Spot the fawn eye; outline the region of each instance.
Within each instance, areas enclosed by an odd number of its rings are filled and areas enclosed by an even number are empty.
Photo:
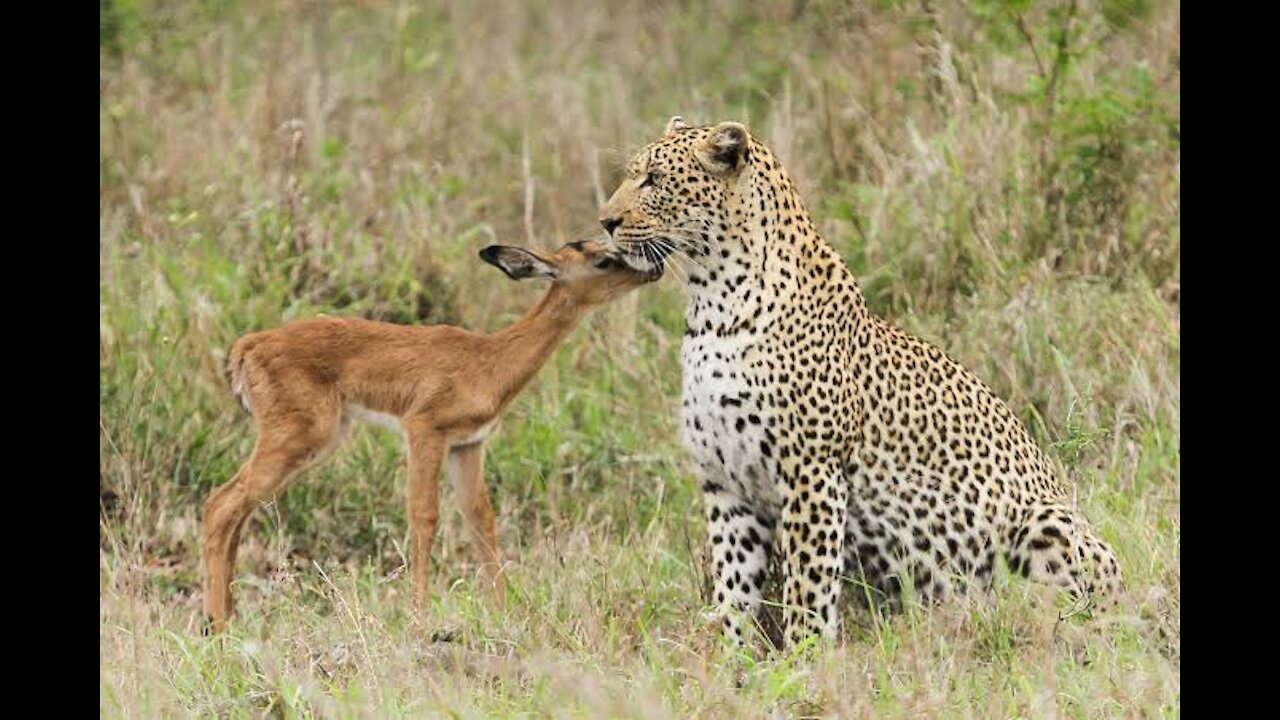
[[[609,256],[605,256],[595,262],[595,267],[599,269],[609,269],[617,266],[619,261],[614,258]]]

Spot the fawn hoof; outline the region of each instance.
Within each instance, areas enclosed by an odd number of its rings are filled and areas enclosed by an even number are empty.
[[[452,643],[457,641],[459,633],[454,629],[450,629],[446,628],[433,631],[430,637],[430,643]]]
[[[224,619],[218,619],[211,615],[206,614],[200,624],[202,637],[212,637],[220,635],[225,631],[227,621]]]

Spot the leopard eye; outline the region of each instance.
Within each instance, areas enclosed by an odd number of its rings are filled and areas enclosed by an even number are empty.
[[[656,173],[647,173],[643,180],[639,183],[638,187],[641,188],[654,186],[653,185],[657,177]]]

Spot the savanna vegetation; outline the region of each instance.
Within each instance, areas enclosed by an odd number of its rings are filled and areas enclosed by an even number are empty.
[[[660,0],[220,1],[100,0],[100,713],[107,717],[201,716],[908,717],[1179,716],[1180,703],[1180,6],[1167,0],[779,0],[684,2]],[[740,119],[783,158],[823,232],[857,273],[873,310],[948,350],[1007,399],[1076,489],[1077,501],[1119,555],[1128,585],[1116,611],[1076,615],[1050,592],[1002,574],[992,595],[887,615],[849,613],[840,644],[809,657],[737,655],[719,648],[706,611],[701,500],[677,433],[683,298],[674,274],[597,313],[570,338],[513,407],[492,443],[487,471],[512,587],[507,608],[497,611],[476,588],[476,559],[446,487],[431,602],[415,612],[407,575],[403,451],[396,433],[361,427],[334,458],[252,517],[240,551],[237,614],[226,637],[201,635],[198,550],[200,503],[247,458],[254,435],[223,381],[224,352],[239,334],[319,312],[492,330],[518,316],[542,288],[510,281],[475,256],[488,243],[552,247],[599,234],[596,214],[630,153],[657,136],[674,113],[698,124]]]

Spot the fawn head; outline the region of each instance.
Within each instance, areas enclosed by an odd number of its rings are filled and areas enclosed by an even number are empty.
[[[598,242],[589,240],[570,243],[553,253],[530,249],[496,245],[487,247],[479,252],[480,258],[498,268],[513,280],[545,279],[562,288],[576,302],[583,304],[601,304],[606,303],[634,288],[657,279],[660,273],[638,271],[623,263],[618,251],[606,248]]]

